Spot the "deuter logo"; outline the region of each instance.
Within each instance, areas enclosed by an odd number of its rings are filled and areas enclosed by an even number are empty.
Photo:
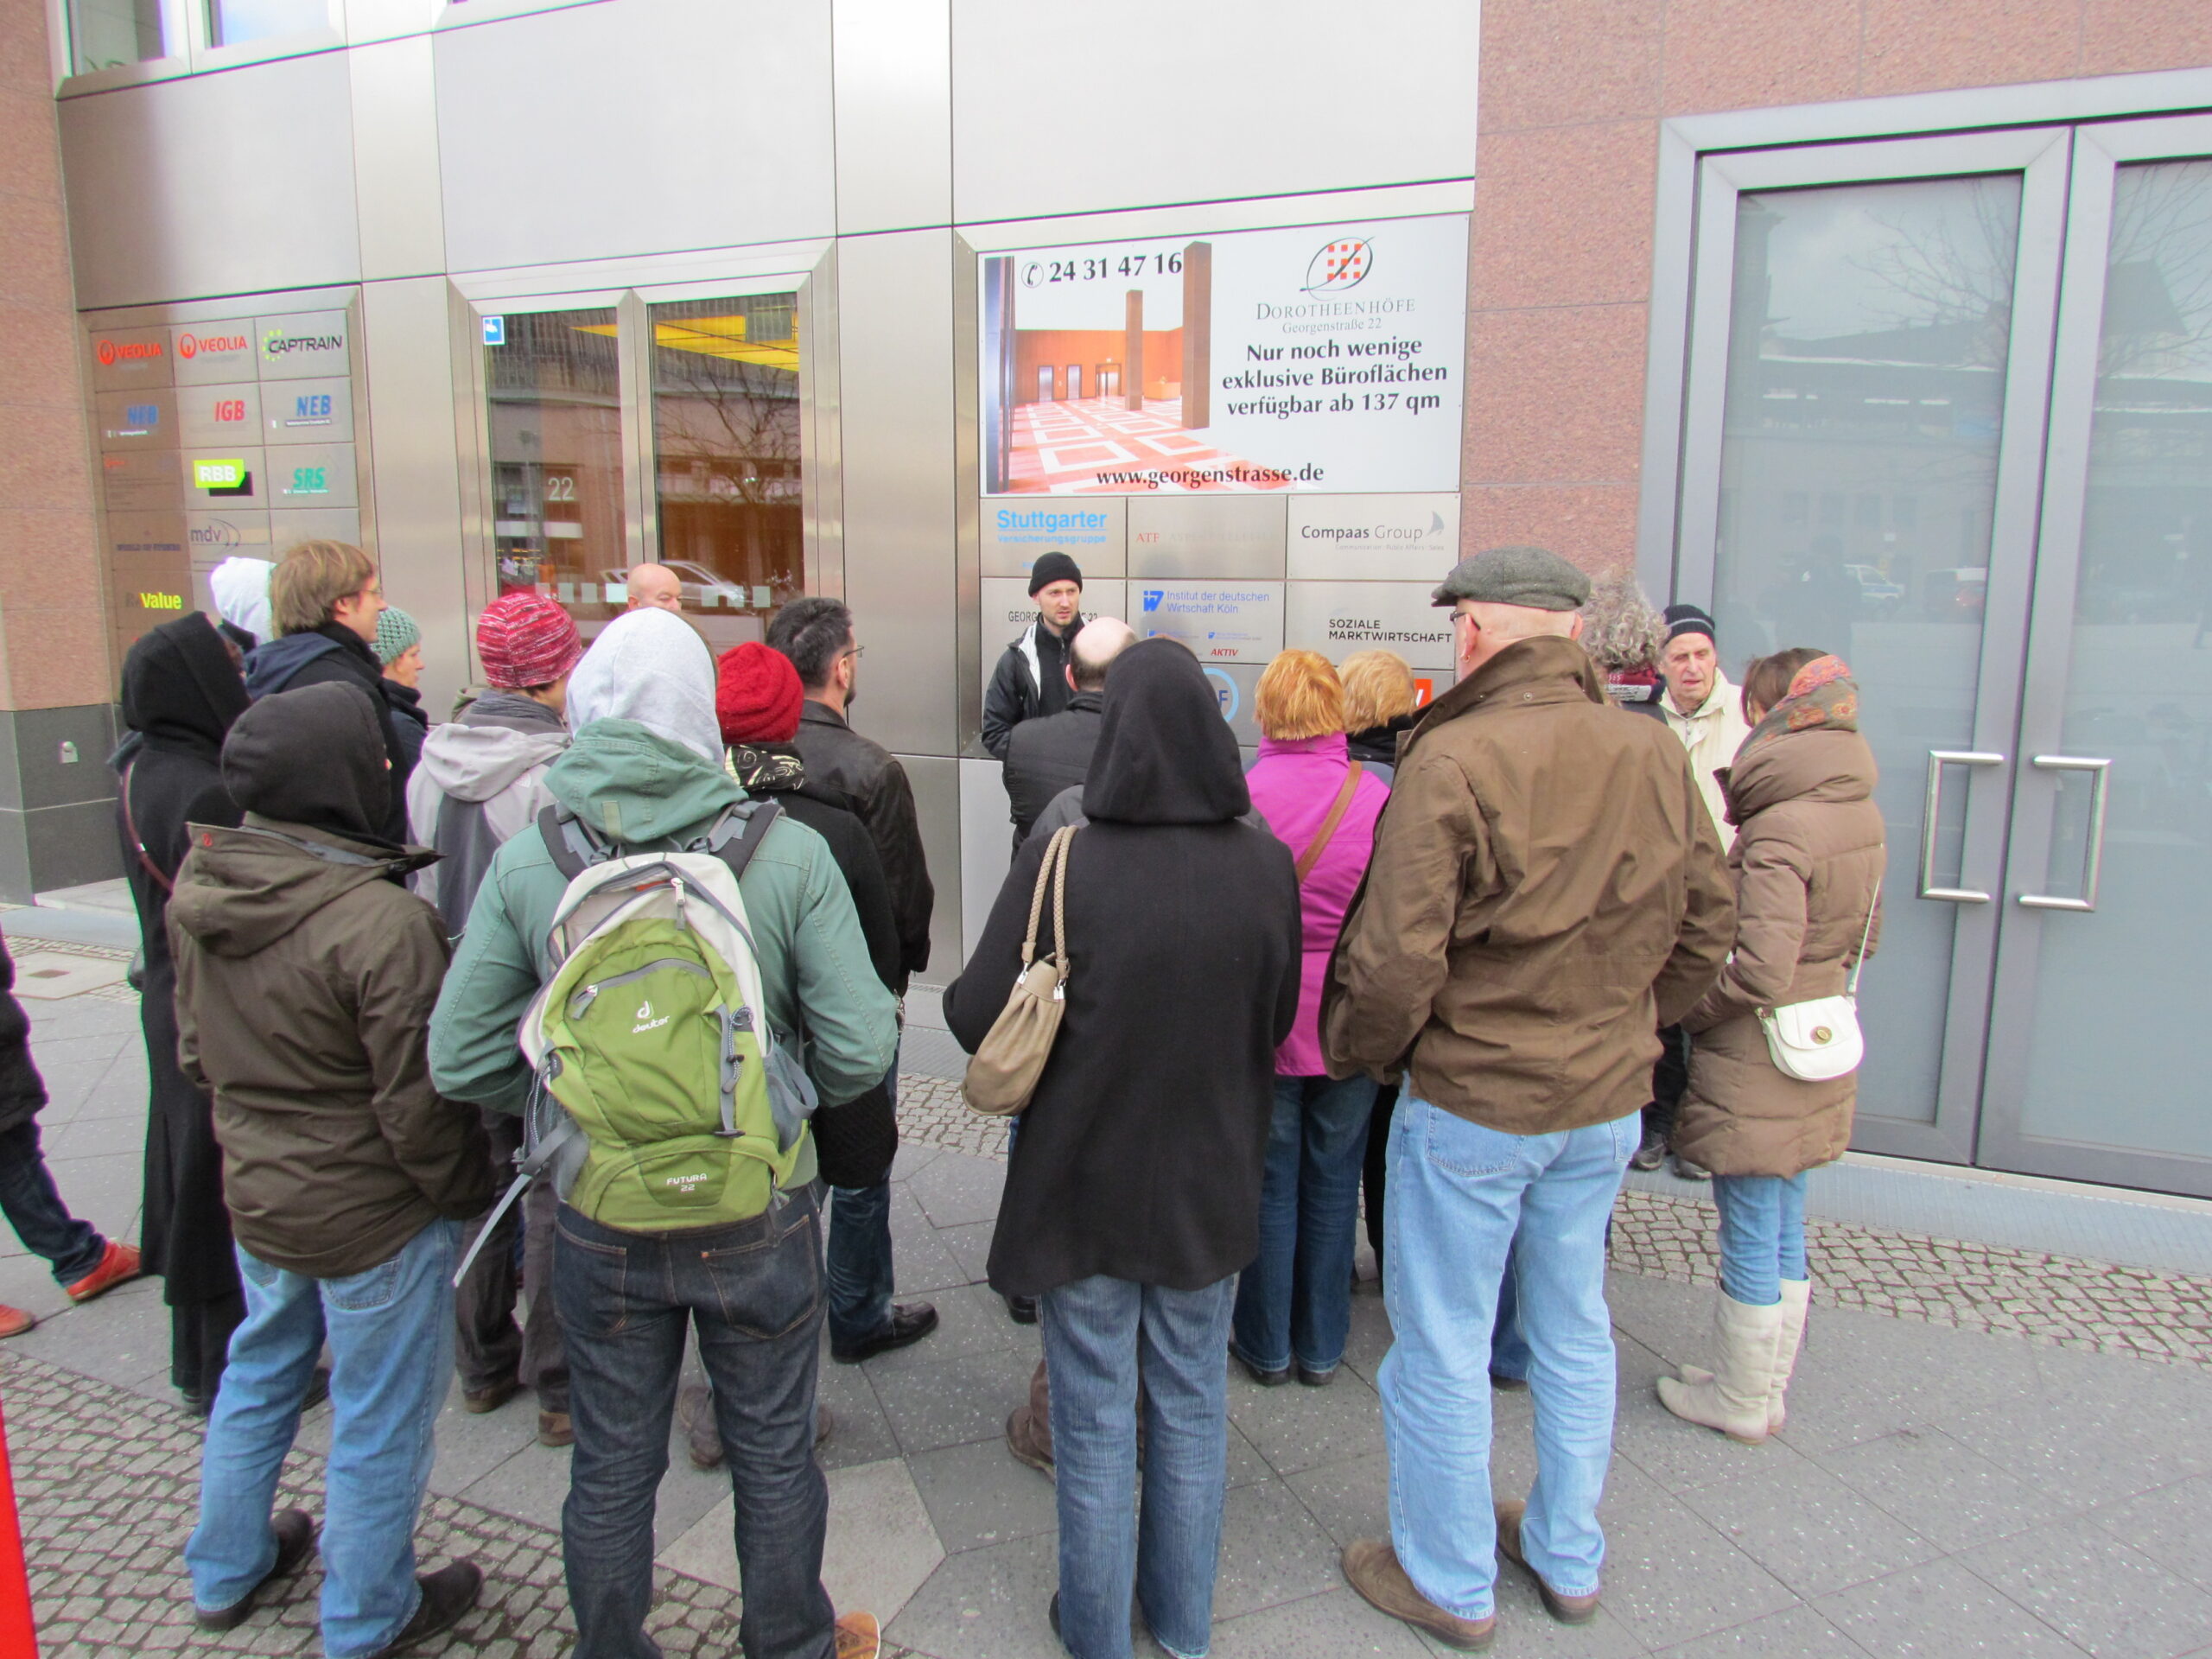
[[[242,334],[201,337],[188,333],[180,336],[177,342],[177,350],[180,357],[188,360],[194,359],[202,350],[212,353],[228,352],[242,352],[250,349],[249,338]]]
[[[96,357],[103,365],[111,366],[120,361],[134,361],[157,359],[164,354],[164,347],[157,341],[117,342],[108,339],[100,339],[96,345]]]
[[[261,349],[264,356],[272,359],[302,351],[334,351],[343,349],[346,341],[342,334],[289,334],[280,329],[270,329],[264,335]]]
[[[633,1026],[632,1034],[638,1034],[666,1025],[671,1016],[664,1015],[655,1017],[649,999],[641,1002],[635,1016],[639,1023]]]
[[[1372,267],[1371,245],[1363,238],[1347,238],[1327,244],[1311,258],[1303,290],[1307,293],[1340,291],[1359,285]]]

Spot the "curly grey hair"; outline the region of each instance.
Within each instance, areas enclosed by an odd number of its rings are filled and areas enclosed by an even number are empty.
[[[1654,667],[1664,648],[1668,630],[1664,617],[1645,597],[1631,575],[1618,574],[1600,576],[1594,581],[1591,596],[1580,612],[1585,622],[1581,642],[1599,667],[1610,671],[1629,671]]]

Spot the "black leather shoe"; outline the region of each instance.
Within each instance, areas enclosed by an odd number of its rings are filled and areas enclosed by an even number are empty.
[[[329,1399],[331,1373],[329,1367],[319,1365],[312,1372],[308,1386],[302,1398],[301,1410],[305,1413]]]
[[[1004,1300],[1010,1317],[1014,1323],[1027,1325],[1034,1325],[1039,1320],[1039,1303],[1037,1298],[1022,1296],[1006,1296]]]
[[[461,1560],[417,1579],[423,1598],[414,1616],[392,1641],[372,1653],[367,1659],[393,1659],[415,1646],[448,1630],[474,1608],[482,1586],[483,1573],[473,1561]]]
[[[1295,1367],[1296,1379],[1300,1385],[1311,1388],[1325,1388],[1333,1382],[1338,1373],[1338,1367],[1332,1367],[1325,1370],[1313,1370],[1301,1364]]]
[[[316,1532],[311,1518],[305,1511],[292,1509],[274,1516],[270,1525],[277,1544],[276,1560],[264,1577],[231,1607],[212,1611],[194,1608],[195,1624],[202,1630],[223,1632],[236,1629],[255,1609],[259,1595],[276,1581],[294,1573],[313,1551]]]
[[[1630,1160],[1630,1167],[1647,1172],[1658,1169],[1664,1161],[1667,1154],[1667,1146],[1664,1135],[1656,1129],[1647,1128],[1643,1132],[1639,1146]]]
[[[893,1306],[889,1322],[877,1333],[846,1348],[832,1344],[831,1357],[836,1363],[851,1364],[912,1344],[936,1330],[939,1318],[933,1306],[926,1303]]]

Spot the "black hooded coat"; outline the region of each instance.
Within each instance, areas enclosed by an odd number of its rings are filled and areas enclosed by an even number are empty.
[[[138,736],[122,760],[116,819],[125,873],[140,920],[146,969],[140,1014],[148,1057],[149,1108],[144,1159],[143,1247],[147,1271],[164,1277],[166,1300],[175,1306],[236,1297],[239,1287],[209,1096],[187,1080],[178,1065],[174,965],[165,925],[170,888],[189,845],[188,823],[236,825],[241,816],[222,782],[219,761],[224,736],[249,703],[241,673],[218,632],[203,613],[195,613],[149,632],[131,646],[122,672],[122,711],[126,726]]]
[[[1065,890],[1071,966],[1062,1026],[1012,1154],[989,1258],[989,1281],[1001,1294],[1033,1296],[1093,1274],[1179,1289],[1201,1289],[1243,1269],[1259,1254],[1258,1208],[1274,1084],[1274,1051],[1294,1025],[1299,991],[1300,912],[1292,855],[1274,836],[1237,821],[1250,807],[1234,740],[1197,660],[1179,644],[1159,639],[1124,651],[1108,682],[1100,738],[1084,788],[1088,824],[1074,835]],[[1018,855],[967,969],[943,995],[949,1028],[971,1053],[988,1033],[1012,990],[1046,838],[1036,836]],[[1039,949],[1051,938],[1048,904]]]

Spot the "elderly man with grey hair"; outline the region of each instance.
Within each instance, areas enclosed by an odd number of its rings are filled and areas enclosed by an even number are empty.
[[[1530,1573],[1554,1618],[1578,1624],[1596,1617],[1605,1541],[1595,1516],[1611,1452],[1616,1364],[1603,1283],[1606,1223],[1637,1135],[1660,1027],[1679,1020],[1715,978],[1732,940],[1733,906],[1718,842],[1679,742],[1658,721],[1621,718],[1579,639],[1591,584],[1581,570],[1542,549],[1514,546],[1463,560],[1433,596],[1452,612],[1459,679],[1406,737],[1365,885],[1344,930],[1325,993],[1321,1030],[1332,1075],[1404,1082],[1389,1133],[1385,1298],[1396,1340],[1378,1374],[1390,1467],[1390,1539],[1357,1541],[1344,1551],[1345,1577],[1370,1603],[1458,1649],[1480,1649],[1494,1639],[1496,1554]],[[1535,1408],[1538,1474],[1528,1501],[1491,1502],[1490,1362],[1501,1281],[1514,1275]]]
[[[1014,828],[1014,849],[1017,855],[1039,815],[1061,791],[1084,782],[1103,721],[1103,693],[1109,664],[1136,638],[1132,629],[1118,618],[1097,617],[1084,624],[1074,636],[1064,672],[1071,696],[1065,709],[1058,714],[1020,722],[1009,734],[1003,774]]]

